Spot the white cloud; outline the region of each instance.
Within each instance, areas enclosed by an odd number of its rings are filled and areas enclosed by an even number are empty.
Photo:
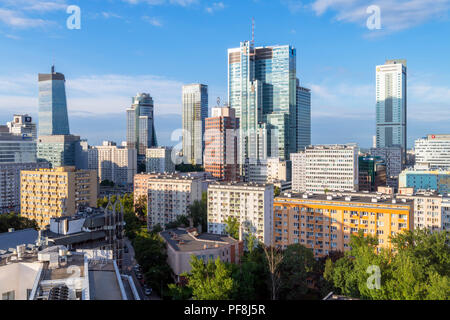
[[[155,114],[166,114],[181,113],[181,90],[183,83],[162,77],[153,75],[127,76],[121,75],[93,75],[67,79],[66,86],[69,114],[73,115],[84,116],[108,114],[118,114],[125,113],[125,109],[130,106],[132,96],[139,92],[149,92],[155,102]],[[38,107],[38,90],[37,75],[27,75],[0,76],[0,110],[7,110],[17,112],[37,113]]]
[[[206,7],[206,11],[211,14],[217,11],[223,10],[225,7],[224,3],[222,2],[213,2],[211,6]]]
[[[310,7],[314,11],[316,15],[320,16],[329,11],[335,13],[334,19],[337,21],[355,23],[365,27],[366,22],[370,15],[366,13],[367,6],[374,4],[380,7],[381,15],[381,24],[382,32],[392,32],[407,29],[422,24],[434,19],[440,19],[445,17],[450,9],[450,0],[380,0],[373,3],[369,3],[364,0],[314,0]]]
[[[25,28],[40,27],[46,26],[50,23],[42,19],[29,18],[24,16],[18,12],[12,10],[4,9],[0,8],[0,22],[14,28]]]
[[[162,27],[163,24],[162,23],[158,18],[152,17],[144,16],[141,18],[150,24],[157,27]]]
[[[134,5],[135,4],[144,3],[153,6],[167,4],[177,5],[185,7],[198,3],[198,0],[123,0],[123,1]]]

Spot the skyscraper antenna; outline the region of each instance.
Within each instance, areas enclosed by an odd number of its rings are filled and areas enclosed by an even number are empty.
[[[252,46],[254,46],[254,38],[255,22],[254,17],[252,17]]]

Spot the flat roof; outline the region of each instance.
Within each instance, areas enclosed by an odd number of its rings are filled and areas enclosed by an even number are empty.
[[[238,241],[226,235],[220,235],[208,233],[203,233],[195,237],[188,233],[186,229],[178,229],[172,229],[160,232],[160,234],[168,244],[177,251],[185,252],[206,250],[209,249],[215,249],[217,244],[218,247],[223,247],[237,242]],[[180,244],[178,240],[182,240],[183,244]],[[206,244],[207,248],[204,248]]]
[[[0,233],[0,250],[8,251],[9,248],[15,248],[19,245],[26,244],[24,245],[32,244],[34,245],[38,237],[38,230],[30,229],[17,230],[19,231]]]

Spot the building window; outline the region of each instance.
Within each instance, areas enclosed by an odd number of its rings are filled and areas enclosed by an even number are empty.
[[[2,300],[15,300],[15,291],[8,291],[10,292],[6,292],[2,294]]]

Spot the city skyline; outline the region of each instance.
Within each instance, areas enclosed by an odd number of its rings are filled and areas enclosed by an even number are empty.
[[[389,19],[394,14],[382,5],[382,30],[368,30],[364,24],[367,17],[359,17],[353,22],[348,19],[335,20],[337,15],[348,6],[335,4],[318,8],[318,1],[310,2],[305,8],[273,3],[243,2],[239,4],[225,2],[222,9],[215,11],[204,1],[188,2],[183,6],[174,4],[158,5],[120,1],[110,3],[108,7],[76,0],[82,11],[82,25],[80,30],[69,30],[65,28],[66,13],[61,9],[66,1],[51,1],[59,5],[59,9],[37,12],[30,9],[23,12],[23,18],[48,20],[59,27],[51,29],[32,25],[14,26],[0,19],[5,28],[0,35],[4,50],[0,55],[8,55],[10,63],[2,68],[1,82],[7,82],[0,92],[1,121],[6,122],[19,109],[37,119],[37,90],[35,74],[46,70],[52,62],[67,76],[66,86],[71,132],[85,136],[93,146],[101,143],[101,136],[107,135],[119,143],[125,140],[126,128],[120,120],[131,96],[138,92],[149,92],[155,100],[155,126],[162,145],[176,145],[178,141],[170,141],[170,132],[181,127],[181,88],[183,84],[201,82],[209,86],[209,109],[219,95],[224,101],[227,96],[226,71],[227,49],[235,46],[239,42],[251,39],[251,16],[255,17],[255,45],[289,44],[297,49],[297,74],[302,85],[312,90],[312,144],[355,142],[366,148],[370,147],[375,130],[375,66],[386,59],[403,58],[408,59],[408,146],[412,146],[414,140],[433,132],[444,132],[449,117],[446,113],[450,80],[444,66],[430,65],[428,61],[445,61],[445,52],[449,45],[440,39],[440,25],[446,22],[445,15],[438,16],[425,9],[417,23],[405,23],[401,28]],[[120,37],[126,31],[131,41],[139,39],[145,34],[152,40],[133,51],[118,48],[114,32]],[[189,58],[190,64],[168,62],[176,57],[176,52],[165,44],[175,41]],[[195,27],[208,42],[207,47],[200,39],[185,39],[179,31],[180,27],[188,32]],[[17,46],[26,42],[34,56],[25,51],[21,59],[12,54]],[[197,23],[181,18],[187,12],[216,31],[199,28]],[[414,18],[415,13],[405,7],[404,1],[398,1],[397,11]],[[225,28],[223,22],[231,15],[238,15],[233,29]],[[272,24],[267,13],[286,18],[277,27]],[[52,43],[52,49],[42,48],[32,37],[44,39]],[[4,1],[6,10],[18,13],[11,1]],[[416,40],[426,41],[430,50],[424,51]],[[100,38],[103,46],[100,50],[93,46]],[[153,15],[160,18],[160,25],[149,17]],[[444,13],[449,11],[445,2],[440,9]],[[130,18],[135,18],[136,26],[129,25]],[[115,130],[110,130],[110,123],[115,125]],[[202,48],[200,51],[186,48]],[[178,27],[170,24],[177,21]],[[119,65],[112,61],[122,61]]]

